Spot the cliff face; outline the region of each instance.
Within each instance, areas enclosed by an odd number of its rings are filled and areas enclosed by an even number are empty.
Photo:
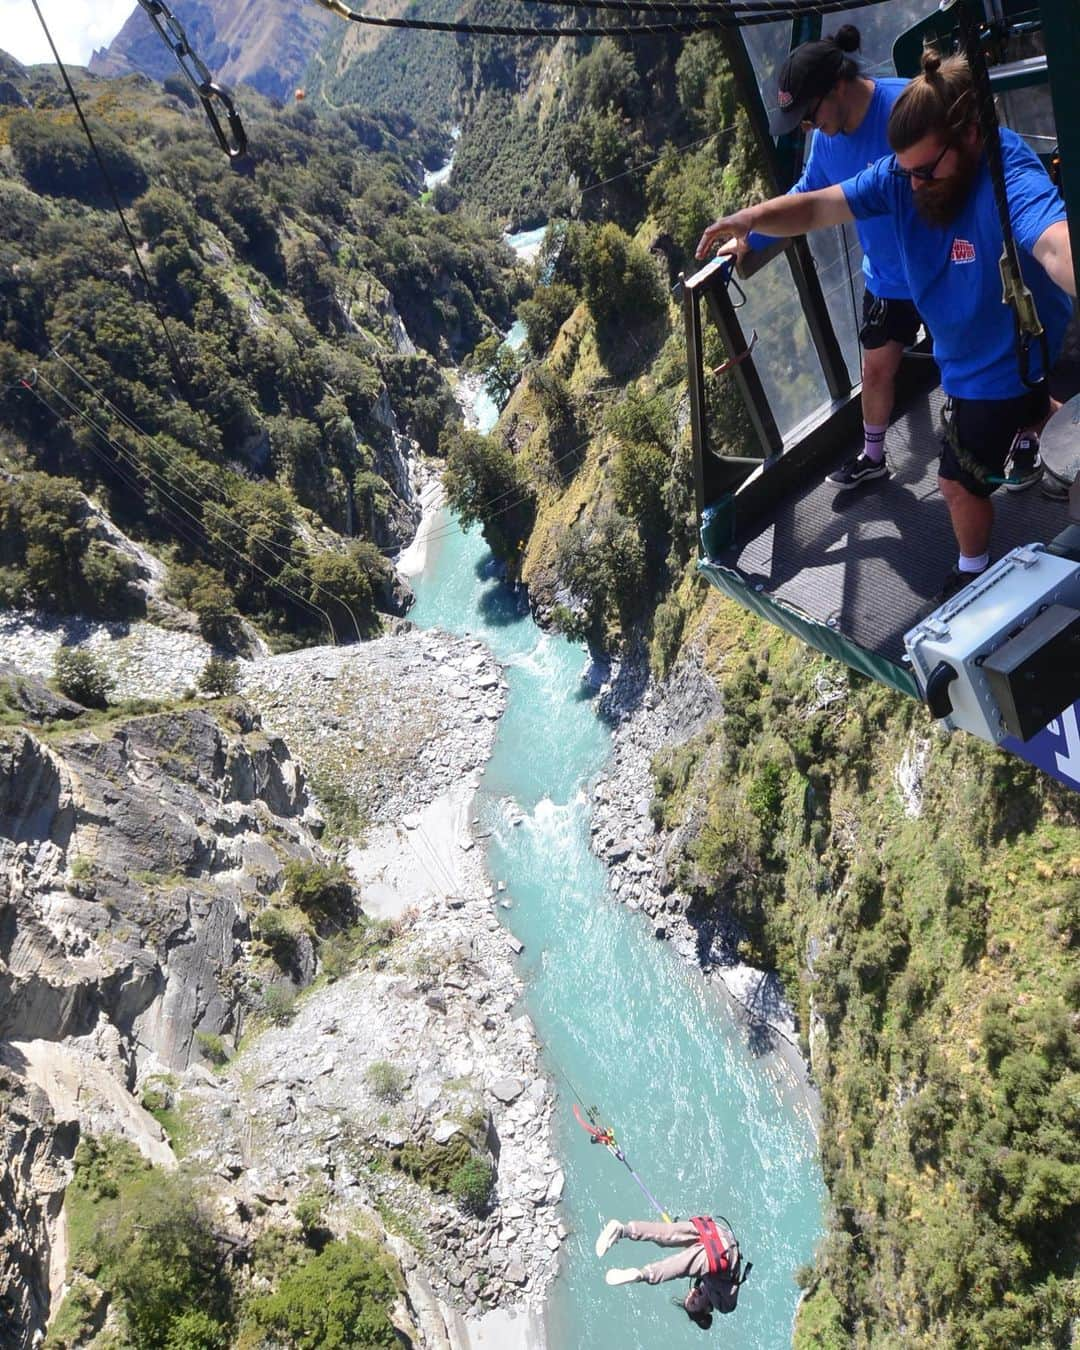
[[[237,1032],[237,992],[230,977],[249,932],[245,910],[279,881],[283,856],[310,856],[316,843],[303,816],[308,802],[301,776],[282,743],[262,736],[257,718],[238,707],[234,729],[225,731],[207,711],[195,710],[121,721],[101,731],[81,730],[47,742],[26,728],[6,733],[0,743],[0,872],[6,899],[0,917],[0,953],[6,977],[0,986],[0,1037],[20,1041],[101,1035],[106,1024],[119,1032],[118,1049],[133,1081],[139,1057],[153,1056],[169,1069],[186,1067],[199,1031],[216,1035]]]
[[[172,8],[196,52],[219,80],[229,86],[246,82],[270,97],[289,98],[330,27],[338,21],[315,5],[296,6],[285,0],[175,0]],[[97,75],[114,76],[138,71],[160,80],[179,71],[176,62],[142,10],[137,7],[110,46],[93,53],[89,69]]]
[[[43,1325],[50,1303],[49,1274],[54,1232],[79,1131],[73,1122],[55,1123],[46,1095],[38,1087],[24,1082],[0,1063],[0,1154],[5,1164],[0,1171],[0,1344],[20,1345],[23,1328]]]

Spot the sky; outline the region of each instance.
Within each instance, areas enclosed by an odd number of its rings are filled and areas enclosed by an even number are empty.
[[[110,43],[136,6],[135,0],[37,0],[62,60],[83,66],[88,62],[92,51]],[[31,0],[0,0],[0,48],[23,64],[51,62],[53,58]]]

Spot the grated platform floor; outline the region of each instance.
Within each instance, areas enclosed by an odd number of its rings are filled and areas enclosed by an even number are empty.
[[[857,452],[860,446],[844,445],[818,480],[789,495],[752,526],[756,534],[743,539],[716,559],[774,598],[833,628],[850,640],[899,664],[903,655],[903,634],[923,615],[956,559],[957,551],[947,511],[936,484],[942,392],[939,387],[923,397],[894,422],[887,433],[886,452],[892,475],[844,492],[823,481],[826,473]],[[1068,524],[1066,503],[1046,500],[1037,487],[1015,494],[1001,488],[994,494],[995,520],[990,556],[995,558],[1024,543],[1050,540]]]

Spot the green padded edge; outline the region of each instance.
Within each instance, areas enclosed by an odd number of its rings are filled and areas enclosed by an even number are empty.
[[[701,560],[698,564],[699,571],[714,587],[760,617],[777,626],[826,655],[838,660],[881,684],[917,699],[922,698],[912,672],[855,644],[834,629],[813,620],[749,585],[737,572],[713,562]]]

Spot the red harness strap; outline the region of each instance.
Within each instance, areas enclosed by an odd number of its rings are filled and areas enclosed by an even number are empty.
[[[713,1219],[708,1217],[698,1216],[690,1219],[705,1250],[709,1274],[729,1274],[731,1269],[729,1255],[735,1249],[734,1238],[730,1245],[725,1242]]]

